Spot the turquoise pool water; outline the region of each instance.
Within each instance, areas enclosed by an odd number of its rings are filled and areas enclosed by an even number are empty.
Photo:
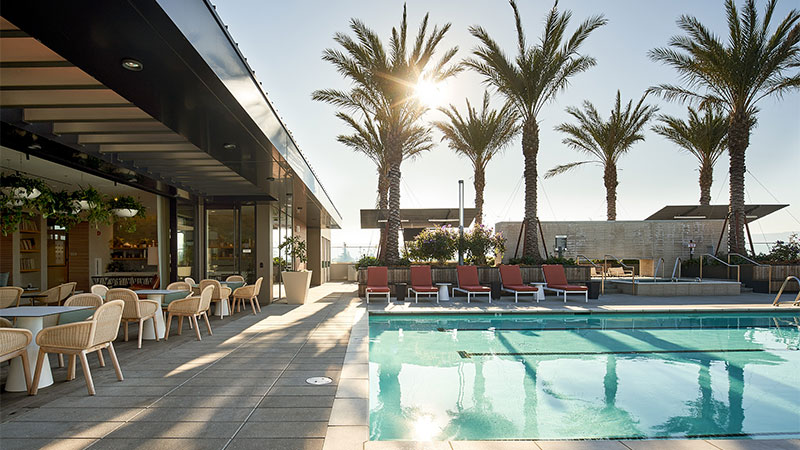
[[[800,316],[793,314],[678,314],[513,315],[468,315],[370,316],[370,436],[372,440],[588,439],[625,438],[800,438]]]

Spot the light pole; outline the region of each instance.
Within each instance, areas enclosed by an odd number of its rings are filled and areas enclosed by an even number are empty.
[[[459,235],[458,258],[458,265],[463,265],[463,251],[464,229],[464,180],[459,180]]]

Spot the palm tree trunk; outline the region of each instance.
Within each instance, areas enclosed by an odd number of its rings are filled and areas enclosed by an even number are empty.
[[[700,189],[700,205],[710,205],[711,197],[711,188],[713,180],[713,165],[709,162],[704,162],[701,164],[699,181]]]
[[[744,195],[745,153],[749,144],[750,120],[743,111],[735,111],[731,114],[728,137],[730,161],[729,177],[730,181],[729,228],[728,232],[729,252],[736,252],[742,254],[746,254],[744,235],[745,216],[744,205],[745,207]]]
[[[523,257],[530,258],[536,261],[542,260],[538,247],[537,224],[538,226],[537,201],[537,158],[539,147],[538,127],[535,117],[531,117],[526,119],[523,125],[522,144],[525,165],[524,169],[525,189],[525,206],[523,226],[525,230],[523,244]]]
[[[617,170],[615,165],[610,163],[605,164],[604,177],[604,182],[607,193],[606,197],[607,201],[607,220],[612,221],[616,220],[616,201],[617,197],[616,190],[618,185],[617,174]]]
[[[484,199],[485,179],[485,172],[483,167],[479,164],[475,166],[474,177],[475,201],[475,207],[477,211],[476,213],[475,222],[478,226],[482,224],[482,216]]]
[[[388,199],[389,183],[387,171],[382,167],[378,167],[378,208],[385,211],[388,207]],[[385,260],[386,249],[387,245],[386,237],[386,226],[380,226],[379,254],[377,256],[378,260],[383,261]]]
[[[400,215],[400,186],[401,176],[400,167],[402,160],[402,150],[400,141],[395,133],[388,133],[386,142],[387,162],[389,164],[388,177],[389,185],[388,206],[387,229],[385,261],[388,265],[395,265],[399,263],[399,241],[398,236],[400,229],[401,222]]]

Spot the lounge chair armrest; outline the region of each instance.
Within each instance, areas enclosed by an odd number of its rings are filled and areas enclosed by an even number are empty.
[[[91,329],[94,325],[92,321],[85,321],[68,324],[59,325],[42,329],[36,337],[36,343],[42,347],[55,347],[75,349],[83,349],[89,346],[90,335]]]

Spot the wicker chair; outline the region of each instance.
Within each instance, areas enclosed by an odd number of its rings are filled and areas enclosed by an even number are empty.
[[[36,370],[30,391],[30,395],[36,395],[38,390],[38,384],[45,358],[47,353],[60,353],[70,355],[67,377],[68,381],[75,378],[76,357],[80,358],[86,382],[89,395],[95,395],[95,390],[87,359],[86,354],[104,348],[108,349],[118,380],[124,380],[112,342],[117,336],[125,302],[121,300],[113,300],[107,302],[98,308],[92,318],[85,321],[45,328],[40,331],[36,338],[36,342],[40,347],[37,359]]]
[[[174,316],[178,316],[178,335],[182,333],[183,318],[188,316],[190,324],[192,324],[198,340],[202,340],[199,330],[198,317],[202,316],[206,323],[209,335],[213,335],[208,317],[208,311],[211,302],[214,289],[213,285],[207,285],[201,292],[200,296],[191,296],[184,299],[176,300],[170,303],[167,308],[168,313],[168,317],[166,326],[165,341],[168,340],[172,320]]]
[[[107,286],[100,284],[96,284],[91,286],[90,291],[93,294],[95,294],[101,297],[103,297],[107,293],[109,289]]]
[[[230,275],[232,276],[228,276],[225,281],[228,282],[245,282],[245,280],[243,276],[239,275]]]
[[[249,300],[254,315],[257,315],[257,307],[258,303],[257,296],[260,291],[261,285],[263,281],[263,277],[259,277],[253,285],[249,285],[238,288],[233,292],[232,297],[233,307],[238,313],[244,305],[245,300]],[[258,311],[260,311],[260,306],[258,306]]]
[[[184,281],[178,281],[176,282],[171,283],[165,288],[168,290],[180,290],[187,291],[191,292],[192,290],[191,285],[188,283]]]
[[[0,317],[0,328],[13,328],[13,326],[12,322],[4,318]]]
[[[191,286],[197,284],[193,278],[189,277],[185,277],[184,280],[184,282],[188,283]]]
[[[220,320],[224,317],[222,305],[223,306],[222,302],[226,302],[228,306],[229,312],[231,311],[229,298],[231,293],[231,288],[221,286],[220,282],[216,280],[205,279],[200,281],[199,288],[200,292],[204,291],[206,286],[213,286],[214,288],[211,300],[212,303],[217,303],[217,309]]]
[[[27,389],[31,390],[31,378],[27,347],[32,341],[32,334],[29,330],[5,327],[0,328],[0,362],[7,361],[17,357],[21,357]]]
[[[14,307],[18,307],[20,303],[21,296],[24,291],[22,288],[16,287],[0,287],[0,308]]]
[[[77,282],[70,282],[59,285],[59,305],[71,296],[73,295],[75,290],[77,286]]]
[[[145,320],[153,320],[153,325],[155,329],[155,314],[161,313],[161,306],[159,302],[153,300],[141,299],[138,297],[137,293],[129,289],[121,288],[115,288],[109,290],[106,296],[106,301],[117,300],[124,300],[125,306],[121,319],[124,324],[124,340],[128,342],[128,326],[130,322],[138,322],[139,326],[138,337],[138,348],[142,348],[143,326]],[[159,340],[158,333],[156,333],[156,340]]]
[[[91,293],[75,294],[69,298],[64,302],[64,306],[88,306],[93,309],[90,309],[66,312],[59,315],[58,320],[59,325],[78,322],[86,320],[90,318],[97,308],[103,304],[103,300],[99,295]],[[105,367],[105,364],[101,349],[97,353],[99,361],[101,367]],[[63,354],[58,354],[58,367],[64,367]]]
[[[42,292],[39,296],[32,299],[32,305],[34,300],[45,305],[57,305],[61,301],[60,294],[61,290],[61,286],[59,285]]]

